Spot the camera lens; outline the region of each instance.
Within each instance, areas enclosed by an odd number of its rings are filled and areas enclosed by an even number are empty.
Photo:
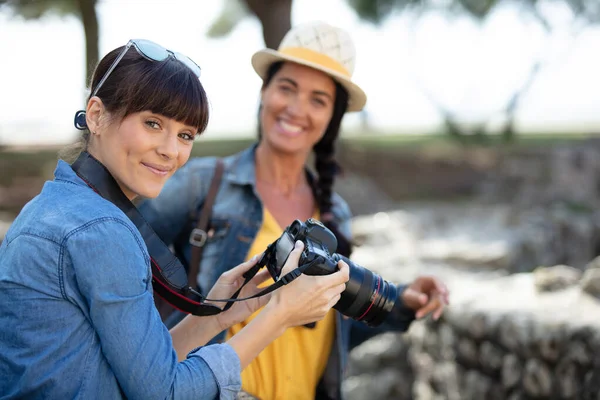
[[[392,310],[398,297],[398,291],[396,286],[392,283],[385,280],[377,274],[359,265],[354,263],[347,258],[336,253],[335,258],[344,260],[350,266],[350,276],[345,289],[340,299],[334,308],[343,314],[356,320],[363,321],[370,326],[376,326],[381,324]]]

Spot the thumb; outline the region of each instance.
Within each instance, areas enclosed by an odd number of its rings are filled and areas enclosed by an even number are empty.
[[[289,255],[280,274],[280,278],[298,267],[298,263],[302,252],[304,248],[304,245],[302,241],[298,240],[295,244],[294,250]]]
[[[406,288],[402,296],[404,301],[407,306],[418,307],[426,304],[428,300],[428,296],[425,294],[415,290],[411,288]]]

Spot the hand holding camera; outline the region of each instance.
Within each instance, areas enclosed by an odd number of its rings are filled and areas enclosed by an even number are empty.
[[[339,298],[333,307],[344,315],[360,321],[364,321],[367,325],[376,326],[382,323],[394,307],[399,293],[396,286],[372,272],[336,253],[337,240],[334,234],[319,221],[314,219],[308,219],[306,223],[296,220],[289,226],[285,230],[281,237],[267,248],[260,263],[266,266],[275,281],[288,279],[290,270],[283,267],[291,267],[286,261],[293,255],[294,264],[299,264],[298,273],[304,274],[297,279],[305,278],[304,275],[314,276],[336,274],[338,270],[338,265],[347,265],[349,269],[349,276]],[[305,244],[301,253],[293,247],[297,240]],[[309,292],[314,293],[315,287],[308,287]]]
[[[339,300],[349,278],[349,266],[340,260],[339,269],[326,276],[314,276],[303,274],[285,286],[273,292],[267,308],[271,309],[275,308],[282,313],[283,325],[287,327],[297,326],[321,320],[327,313]],[[281,277],[298,268],[299,262],[307,251],[302,241],[292,242],[291,249],[280,269]]]
[[[257,307],[246,307],[253,310],[266,303],[266,296],[259,300],[256,298],[270,294],[270,299],[267,305],[268,309],[275,312],[284,327],[288,327],[307,324],[323,318],[332,307],[346,316],[365,323],[370,326],[379,326],[395,308],[398,298],[402,298],[399,306],[415,312],[414,317],[421,318],[433,312],[433,319],[438,319],[448,303],[449,293],[445,285],[435,277],[427,276],[418,277],[401,292],[395,285],[369,270],[336,253],[337,240],[334,234],[320,222],[311,218],[304,223],[296,219],[276,241],[269,245],[258,263],[254,261],[239,266],[230,272],[238,271],[237,276],[241,273],[248,283],[253,283],[251,292],[253,296],[232,301],[252,300]],[[257,287],[258,283],[264,281],[266,276],[265,271],[255,276],[261,266],[266,266],[268,272],[276,283],[261,291]],[[236,288],[239,282],[235,278]]]
[[[206,297],[213,299],[229,298],[241,287],[240,297],[248,297],[247,301],[235,302],[229,310],[217,315],[217,321],[219,325],[219,331],[225,330],[232,326],[245,320],[256,311],[267,304],[271,296],[271,292],[263,296],[252,297],[263,289],[258,286],[271,277],[267,270],[259,271],[245,286],[243,275],[259,261],[261,255],[256,255],[251,259],[222,274]],[[216,306],[220,307],[219,303],[215,303]]]

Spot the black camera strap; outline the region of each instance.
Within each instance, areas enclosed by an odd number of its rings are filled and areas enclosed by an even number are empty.
[[[231,299],[205,299],[206,301],[221,302],[229,302],[224,308],[223,311],[229,309],[234,302],[247,300],[266,295],[281,287],[290,283],[297,278],[307,269],[315,264],[320,260],[316,260],[302,265],[296,268],[277,280],[275,283],[269,286],[252,296],[238,299],[237,297],[243,288],[256,274],[261,268],[265,266],[269,257],[274,256],[274,246],[276,241],[268,246],[263,256],[260,261],[243,275],[245,280],[241,287],[235,292]]]
[[[144,240],[151,258],[152,282],[155,293],[177,308],[184,312],[201,316],[214,315],[222,312],[220,308],[203,302],[203,297],[199,296],[200,302],[193,297],[200,295],[190,287],[185,269],[181,263],[158,236],[144,218],[135,206],[124,194],[111,174],[101,163],[86,152],[82,152],[78,158],[71,166],[78,176],[86,182],[95,192],[121,209],[136,226]]]
[[[247,300],[265,295],[291,282],[301,275],[312,263],[307,264],[295,269],[262,291],[250,297],[238,299],[239,294],[244,286],[252,279],[274,253],[273,244],[270,245],[260,261],[243,275],[245,281],[230,299],[208,299],[189,286],[185,268],[164,242],[161,240],[135,206],[124,194],[111,174],[101,163],[88,153],[84,151],[71,166],[78,176],[88,184],[95,192],[121,209],[134,224],[139,231],[147,247],[151,259],[152,281],[154,292],[175,307],[183,312],[199,316],[214,315],[227,310],[237,301]],[[206,301],[227,303],[223,309],[211,304],[205,304]]]

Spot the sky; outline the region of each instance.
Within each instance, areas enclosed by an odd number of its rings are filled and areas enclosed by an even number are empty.
[[[354,79],[368,94],[366,114],[374,131],[410,134],[431,131],[440,125],[440,116],[429,98],[433,98],[468,122],[495,120],[513,92],[525,80],[534,61],[541,57],[546,63],[525,97],[517,115],[518,128],[524,131],[593,130],[600,128],[600,79],[597,79],[600,63],[597,51],[600,46],[600,28],[587,28],[574,37],[568,33],[569,13],[561,9],[551,10],[552,21],[559,28],[549,37],[534,23],[509,8],[498,10],[483,27],[467,19],[449,20],[441,15],[432,14],[418,19],[406,14],[391,16],[380,28],[360,21],[344,0],[312,1],[296,1],[292,13],[292,24],[321,20],[348,30],[356,42],[357,58]],[[211,102],[211,115],[206,137],[213,138],[253,135],[256,128],[256,112],[260,81],[250,65],[251,54],[264,47],[260,25],[255,18],[245,19],[227,38],[208,39],[205,33],[222,8],[222,1],[171,0],[100,0],[98,8],[101,56],[132,38],[148,39],[189,56],[202,67],[201,79]],[[67,143],[77,138],[72,123],[74,112],[84,107],[85,94],[84,73],[85,52],[83,30],[80,21],[73,17],[48,16],[38,21],[23,21],[4,11],[0,13],[0,143],[20,145],[55,144]],[[361,133],[361,115],[349,113],[344,121],[344,130],[356,134]]]

